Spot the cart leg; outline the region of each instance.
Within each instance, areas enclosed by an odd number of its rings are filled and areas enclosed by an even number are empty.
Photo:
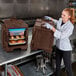
[[[5,64],[5,75],[3,76],[7,76],[7,64]]]

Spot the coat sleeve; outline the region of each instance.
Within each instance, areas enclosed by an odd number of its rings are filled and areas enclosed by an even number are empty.
[[[59,18],[59,20],[55,19],[52,19],[52,20],[56,26],[57,24],[59,24],[57,23],[62,21],[62,18]]]
[[[58,21],[59,20],[54,19],[51,20],[53,21],[56,26]]]
[[[54,37],[58,39],[62,39],[67,38],[71,36],[73,32],[74,26],[73,26],[66,28],[63,32],[56,30],[54,33]]]

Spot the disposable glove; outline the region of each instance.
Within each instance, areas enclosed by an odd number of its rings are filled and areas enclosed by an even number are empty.
[[[47,23],[44,24],[44,25],[47,29],[51,29],[52,31],[53,26],[51,24]]]
[[[52,18],[48,16],[45,16],[43,17],[47,20],[52,20]]]

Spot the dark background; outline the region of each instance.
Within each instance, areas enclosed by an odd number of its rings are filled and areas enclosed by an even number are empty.
[[[15,17],[19,18],[28,19],[42,17],[46,15],[52,16],[52,17],[56,18],[60,17],[61,11],[66,7],[68,7],[68,4],[69,0],[0,0],[0,18],[4,18]]]

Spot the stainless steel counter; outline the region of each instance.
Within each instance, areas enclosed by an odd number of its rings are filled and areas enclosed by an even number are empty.
[[[7,66],[8,64],[13,62],[24,58],[32,55],[37,54],[41,52],[41,50],[33,51],[30,50],[30,44],[32,36],[32,28],[29,28],[28,42],[28,46],[27,50],[17,50],[10,52],[9,53],[5,51],[2,49],[1,40],[1,27],[0,30],[0,66],[5,65],[5,76],[7,76]]]

